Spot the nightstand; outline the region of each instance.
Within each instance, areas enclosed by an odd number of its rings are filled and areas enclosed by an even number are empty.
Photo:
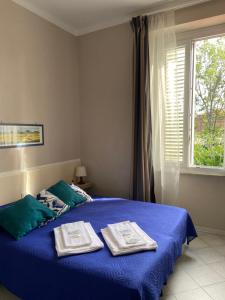
[[[81,188],[82,189],[86,191],[87,190],[93,187],[93,184],[91,182],[87,182],[83,184],[80,184],[75,182],[74,184]]]

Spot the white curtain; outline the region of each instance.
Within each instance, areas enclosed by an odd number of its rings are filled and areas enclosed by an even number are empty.
[[[174,12],[168,12],[149,17],[149,46],[150,80],[150,95],[152,118],[152,143],[153,147],[152,151],[155,182],[155,187],[156,201],[164,203],[174,204],[178,205],[179,180],[180,168],[179,170],[180,160],[180,148],[179,137],[180,133],[179,114],[179,103],[176,92],[176,39],[174,21]]]

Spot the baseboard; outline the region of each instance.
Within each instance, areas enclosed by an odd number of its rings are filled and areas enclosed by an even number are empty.
[[[211,228],[199,226],[195,226],[195,227],[198,233],[199,232],[211,234],[221,235],[225,236],[225,230],[223,230]]]

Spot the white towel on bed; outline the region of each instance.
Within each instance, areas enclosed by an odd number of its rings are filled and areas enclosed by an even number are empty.
[[[104,245],[98,237],[92,227],[90,223],[83,223],[86,228],[90,237],[91,241],[90,245],[83,246],[77,247],[65,247],[63,240],[61,226],[56,228],[54,228],[55,241],[55,245],[58,257],[64,256],[78,254],[90,252],[95,251],[104,247]]]
[[[118,223],[114,224],[108,224],[108,228],[115,241],[117,242],[120,249],[125,249],[133,247],[142,246],[146,244],[146,242],[143,238],[143,237],[136,229],[132,222],[128,221]]]
[[[61,228],[63,240],[65,247],[77,247],[86,246],[91,244],[91,239],[89,234],[87,230],[86,229],[85,223],[83,221],[80,221],[76,222],[64,224],[61,225]]]
[[[130,247],[126,249],[123,249],[118,246],[118,242],[115,240],[108,227],[101,229],[101,231],[106,243],[110,250],[113,256],[115,256],[132,253],[149,250],[154,250],[158,248],[157,242],[150,238],[135,222],[131,222],[133,226],[138,233],[142,237],[146,244],[137,246]]]

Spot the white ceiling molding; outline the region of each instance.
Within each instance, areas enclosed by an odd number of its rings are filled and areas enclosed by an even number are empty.
[[[157,2],[151,5],[144,10],[138,12],[134,14],[127,13],[126,15],[120,16],[115,16],[111,18],[107,21],[102,21],[99,15],[99,20],[101,20],[98,24],[92,24],[89,26],[84,25],[77,28],[67,20],[66,21],[62,18],[53,14],[42,9],[37,5],[33,3],[29,0],[11,0],[21,6],[27,9],[37,15],[45,19],[68,32],[76,36],[78,36],[93,32],[99,30],[114,26],[128,22],[133,16],[145,14],[154,14],[165,11],[170,10],[175,10],[202,3],[204,2],[213,1],[211,0],[160,0],[162,1],[153,0]]]
[[[101,30],[112,27],[126,23],[130,21],[131,19],[131,17],[129,16],[121,18],[115,19],[111,22],[102,22],[101,24],[88,27],[82,29],[77,32],[77,36],[81,36],[87,34],[92,33],[96,31]]]
[[[203,3],[212,1],[214,0],[171,0],[166,2],[162,1],[160,3],[153,5],[146,9],[138,12],[137,13],[136,15],[141,15],[145,14],[147,15],[151,15],[155,14],[160,13],[171,10],[178,10],[184,8],[185,8]]]
[[[149,8],[143,11],[130,15],[126,17],[116,19],[115,18],[113,22],[106,22],[95,26],[91,26],[78,31],[77,34],[79,36],[93,32],[125,23],[130,21],[132,17],[145,14],[146,15],[150,15],[170,10],[176,10],[190,6],[196,5],[202,3],[211,1],[213,0],[172,0],[168,1],[165,3],[166,0],[162,0],[159,4],[153,5]]]

